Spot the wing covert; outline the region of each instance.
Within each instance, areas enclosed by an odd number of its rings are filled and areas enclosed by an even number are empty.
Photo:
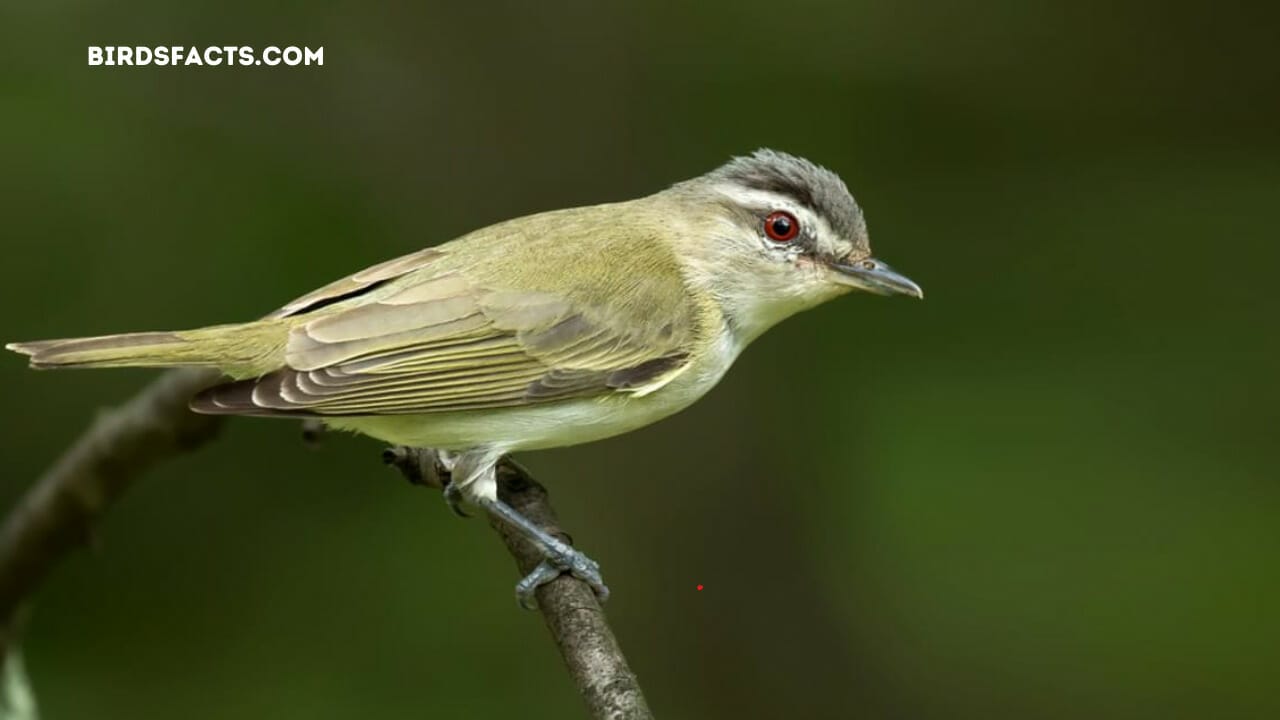
[[[356,415],[411,414],[522,406],[621,392],[645,394],[686,368],[692,345],[701,331],[694,307],[678,302],[646,312],[642,302],[620,307],[546,290],[491,289],[472,282],[462,270],[445,266],[435,272],[419,263],[410,276],[392,276],[375,268],[290,303],[279,317],[296,317],[285,350],[285,367],[257,379],[224,384],[205,391],[192,402],[193,409],[210,413],[270,415]],[[343,307],[343,296],[376,283],[385,283],[359,302]],[[654,328],[653,311],[666,315],[668,321]],[[682,287],[660,299],[683,298]]]

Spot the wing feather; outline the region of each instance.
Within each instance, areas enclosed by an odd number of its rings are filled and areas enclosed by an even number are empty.
[[[586,297],[571,291],[518,290],[475,280],[435,249],[379,265],[295,301],[274,315],[293,321],[285,351],[285,366],[260,378],[215,386],[197,397],[192,407],[203,412],[278,415],[348,415],[413,414],[521,406],[622,392],[647,393],[684,369],[699,333],[704,332],[694,307],[687,303],[659,301],[685,297],[684,287],[647,284],[670,321],[652,331],[652,308],[640,303],[614,305],[607,293]]]
[[[427,265],[445,255],[439,248],[428,248],[371,267],[317,289],[292,301],[267,317],[272,318],[285,318],[313,312],[337,303],[357,297],[381,285]]]
[[[192,407],[205,412],[272,415],[338,415],[413,414],[521,406],[622,393],[641,395],[656,390],[688,368],[696,346],[724,328],[712,302],[685,286],[680,262],[655,233],[669,231],[668,214],[655,212],[652,230],[618,232],[615,208],[599,206],[559,211],[509,221],[442,245],[379,264],[297,299],[269,317],[283,324],[288,335],[276,369],[262,377],[219,385],[199,395]],[[587,254],[610,258],[571,283],[539,268],[580,263]]]

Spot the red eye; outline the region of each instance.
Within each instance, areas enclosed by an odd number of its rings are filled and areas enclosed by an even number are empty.
[[[766,217],[764,221],[764,230],[768,237],[777,242],[789,242],[797,236],[799,231],[799,224],[793,215],[784,211],[775,211]]]

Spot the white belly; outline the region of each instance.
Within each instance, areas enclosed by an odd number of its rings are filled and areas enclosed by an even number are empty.
[[[497,448],[503,451],[557,447],[589,442],[624,433],[652,423],[687,407],[711,389],[724,375],[742,348],[727,332],[712,351],[662,387],[644,395],[617,393],[607,396],[521,407],[418,415],[354,417],[325,419],[334,428],[359,432],[392,444],[453,450],[464,450],[483,446]]]

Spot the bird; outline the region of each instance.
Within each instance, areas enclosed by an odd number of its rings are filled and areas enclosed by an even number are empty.
[[[189,407],[197,413],[315,419],[336,430],[354,431],[390,444],[439,450],[451,473],[444,497],[456,511],[463,502],[498,516],[534,542],[545,559],[515,586],[518,600],[528,608],[537,587],[566,572],[588,583],[602,600],[609,594],[596,561],[530,522],[497,496],[496,465],[508,453],[579,444],[625,433],[681,411],[711,390],[750,343],[785,318],[853,291],[924,298],[920,286],[871,255],[864,213],[838,174],[805,159],[771,149],[761,149],[639,199],[549,211],[505,221],[365,269],[298,298],[259,320],[192,329],[12,343],[5,348],[28,356],[32,368],[202,367],[219,369],[224,379],[194,396]]]

